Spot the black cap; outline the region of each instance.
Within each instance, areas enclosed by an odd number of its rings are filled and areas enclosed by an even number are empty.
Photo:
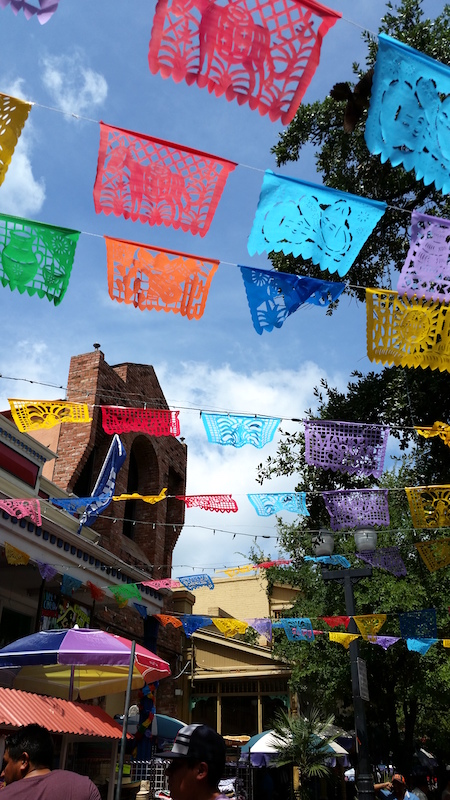
[[[225,765],[226,745],[221,735],[211,728],[202,724],[191,724],[183,727],[178,731],[171,751],[158,753],[157,756],[166,759],[191,758],[200,761],[206,762],[208,766],[213,765],[219,767],[219,772],[223,771]]]

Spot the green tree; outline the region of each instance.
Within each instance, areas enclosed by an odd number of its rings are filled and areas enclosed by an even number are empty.
[[[324,778],[330,775],[331,770],[325,761],[330,758],[331,746],[335,741],[336,735],[329,732],[334,720],[333,714],[323,721],[319,708],[312,707],[305,715],[301,713],[293,715],[281,710],[275,718],[273,728],[277,749],[276,762],[277,766],[292,765],[297,766],[299,778],[298,796],[304,798],[309,796],[309,782],[314,778]]]

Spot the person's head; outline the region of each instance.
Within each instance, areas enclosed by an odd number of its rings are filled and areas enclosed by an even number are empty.
[[[392,776],[392,785],[394,794],[396,798],[403,798],[405,794],[406,790],[406,781],[404,776],[397,773]]]
[[[28,773],[35,769],[52,769],[54,748],[53,742],[50,732],[44,727],[37,724],[31,724],[20,728],[6,737],[4,758],[1,776],[8,784],[26,777]]]
[[[225,765],[225,743],[222,737],[210,727],[200,724],[193,724],[182,727],[178,732],[171,752],[160,755],[170,761],[167,771],[170,795],[173,800],[195,800],[198,796],[203,797],[211,796],[217,789],[218,784],[223,774]]]

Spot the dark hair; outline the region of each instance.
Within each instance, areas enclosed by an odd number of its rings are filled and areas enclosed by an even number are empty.
[[[29,760],[33,766],[41,768],[45,767],[51,770],[53,766],[54,746],[50,732],[44,727],[37,724],[29,724],[20,728],[6,737],[5,748],[8,752],[10,757],[13,761],[18,761],[25,752],[28,754]]]

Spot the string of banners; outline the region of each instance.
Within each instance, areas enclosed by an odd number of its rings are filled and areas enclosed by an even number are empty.
[[[352,641],[359,638],[380,646],[386,650],[400,640],[405,640],[408,650],[426,655],[431,646],[441,641],[445,648],[450,647],[450,640],[437,638],[436,609],[427,609],[397,614],[401,636],[378,635],[389,615],[383,613],[348,616],[325,616],[317,618],[333,630],[328,631],[329,641],[339,643],[347,649]],[[324,631],[315,629],[310,617],[289,617],[273,621],[269,618],[238,619],[214,617],[207,615],[188,615],[152,614],[164,626],[171,625],[176,628],[183,628],[185,635],[189,637],[198,630],[213,625],[227,638],[245,634],[249,626],[270,643],[273,629],[282,629],[290,642],[313,642],[317,635],[327,635]],[[135,601],[142,599],[137,584],[99,587],[87,580],[86,586],[93,600],[98,601],[105,597],[105,589],[111,593],[120,608],[124,608],[132,599],[134,609],[145,619],[148,614],[146,605]],[[190,589],[205,585],[214,588],[210,576],[190,576],[177,579],[165,579],[146,581],[139,583],[157,590],[164,588],[176,589],[183,586]],[[23,551],[5,542],[5,555],[9,566],[27,565],[31,558]],[[61,593],[70,597],[83,587],[83,582],[65,573],[62,579]],[[57,573],[56,569],[45,563],[37,562],[41,576],[46,580],[54,578]],[[349,633],[347,629],[352,618],[360,633]],[[267,565],[248,565],[253,569],[275,565],[279,562],[267,562]],[[335,631],[335,627],[344,627],[346,632]],[[198,581],[200,577],[206,578],[204,582]]]

